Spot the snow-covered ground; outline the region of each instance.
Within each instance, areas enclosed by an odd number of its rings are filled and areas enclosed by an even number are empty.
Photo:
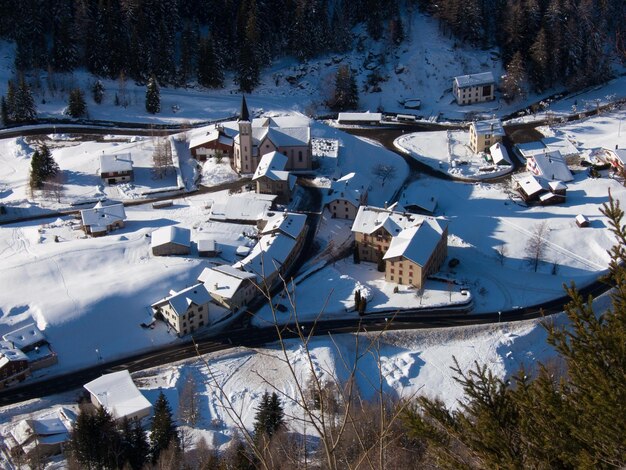
[[[511,172],[513,167],[509,165],[495,165],[485,160],[485,154],[476,154],[469,148],[469,132],[459,130],[455,131],[442,131],[414,133],[401,136],[395,140],[394,145],[409,156],[445,174],[461,179],[481,181],[500,177]]]

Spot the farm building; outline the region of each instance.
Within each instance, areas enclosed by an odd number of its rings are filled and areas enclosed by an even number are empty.
[[[218,255],[219,251],[216,243],[214,239],[202,239],[197,241],[198,256],[203,257],[214,257]]]
[[[192,137],[189,142],[189,147],[192,157],[200,161],[204,161],[209,157],[219,156],[232,157],[234,140],[233,138],[235,134],[232,130],[219,125],[212,127],[209,131]]]
[[[152,406],[149,402],[136,387],[127,369],[122,371],[106,374],[84,385],[84,387],[90,394],[92,404],[98,408],[104,408],[116,421],[139,419],[149,416],[152,411]]]
[[[162,227],[152,232],[151,239],[151,246],[153,255],[157,256],[180,255],[184,255],[189,254],[191,250],[190,233],[190,229],[174,226],[170,226],[166,227]]]
[[[227,198],[225,202],[221,203],[216,202],[211,207],[209,215],[209,219],[215,221],[244,224],[256,224],[263,216],[267,211],[271,209],[277,196],[268,194],[243,193],[241,194],[234,194]]]

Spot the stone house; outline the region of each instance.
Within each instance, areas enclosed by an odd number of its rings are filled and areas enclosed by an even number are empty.
[[[463,105],[481,102],[494,100],[496,83],[492,72],[485,72],[476,74],[464,75],[455,77],[453,81],[453,94],[458,104]]]
[[[166,227],[162,227],[152,232],[151,239],[151,248],[154,256],[185,255],[190,253],[191,249],[191,244],[190,239],[191,233],[189,229],[175,226],[170,226]]]
[[[276,201],[278,203],[286,204],[290,202],[293,191],[295,187],[296,177],[288,172],[284,170],[288,160],[286,156],[280,153],[274,151],[264,155],[255,171],[252,180],[256,185],[256,192],[259,194],[272,194],[277,196]]]
[[[493,144],[501,142],[505,134],[500,119],[492,119],[490,120],[485,120],[472,122],[470,125],[470,148],[475,153],[487,152],[488,150]]]

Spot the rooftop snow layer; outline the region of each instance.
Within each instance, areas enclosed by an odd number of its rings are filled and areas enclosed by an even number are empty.
[[[490,84],[495,83],[493,73],[490,71],[481,73],[465,75],[454,77],[458,87],[461,88],[476,86],[486,85]]]
[[[11,343],[17,348],[22,349],[45,340],[47,340],[42,332],[33,322],[22,327],[12,331],[2,336],[2,339]]]
[[[100,155],[100,173],[119,173],[132,171],[133,167],[133,162],[130,153],[126,154],[120,155]]]
[[[116,372],[104,375],[84,385],[84,388],[116,419],[120,419],[127,416],[133,416],[141,414],[149,414],[152,406],[136,387],[127,369],[122,371]]]
[[[154,247],[161,246],[165,244],[171,243],[189,247],[190,245],[190,230],[186,228],[175,226],[169,226],[165,227],[162,227],[152,232],[151,241],[151,246]]]

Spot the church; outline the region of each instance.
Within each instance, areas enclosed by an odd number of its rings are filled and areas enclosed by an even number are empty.
[[[285,171],[302,171],[311,170],[312,164],[311,131],[308,122],[300,117],[290,117],[260,118],[251,120],[245,97],[242,97],[241,111],[237,123],[239,133],[234,137],[233,146],[233,168],[239,173],[251,173],[255,172],[263,155],[273,152],[281,153],[287,157]]]

